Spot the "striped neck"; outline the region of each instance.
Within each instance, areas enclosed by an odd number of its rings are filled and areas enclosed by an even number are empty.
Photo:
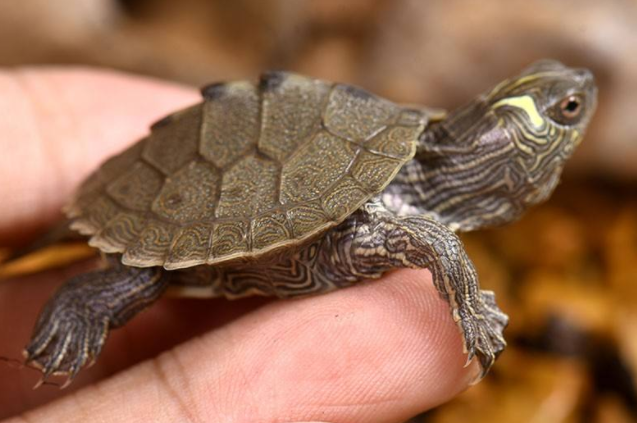
[[[387,207],[399,213],[433,214],[438,219],[456,230],[465,231],[503,224],[516,219],[524,211],[517,198],[524,194],[528,176],[516,163],[517,152],[509,134],[484,102],[477,100],[453,113],[444,121],[434,124],[422,134],[416,157],[402,168],[400,172],[384,193],[383,199]]]

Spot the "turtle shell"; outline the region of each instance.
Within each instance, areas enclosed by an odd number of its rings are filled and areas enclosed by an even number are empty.
[[[106,162],[85,181],[67,209],[73,228],[91,237],[89,243],[107,253],[121,253],[123,264],[139,267],[160,266],[171,269],[219,263],[238,258],[257,258],[277,248],[294,247],[338,224],[389,183],[403,164],[414,155],[417,138],[427,123],[426,111],[401,107],[352,86],[325,82],[290,73],[272,72],[263,74],[258,84],[243,81],[210,85],[202,89],[204,102],[168,116],[152,125],[150,135]]]

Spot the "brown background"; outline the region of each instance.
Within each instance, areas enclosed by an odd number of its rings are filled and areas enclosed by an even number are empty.
[[[388,0],[261,0],[257,1],[165,0],[31,0],[0,3],[0,65],[54,64],[80,64],[111,67],[195,85],[226,79],[254,78],[263,69],[288,69],[318,77],[355,83],[397,101],[453,108],[538,58],[554,58],[574,66],[585,66],[594,70],[600,89],[600,105],[587,138],[567,168],[564,180],[551,200],[514,225],[464,237],[479,270],[483,285],[496,290],[501,306],[512,316],[507,335],[511,345],[487,379],[454,401],[420,418],[428,422],[594,422],[627,422],[637,420],[637,399],[634,382],[637,366],[637,69],[637,1],[625,0],[448,1]]]

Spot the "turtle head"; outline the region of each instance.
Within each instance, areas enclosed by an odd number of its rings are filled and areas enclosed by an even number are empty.
[[[592,73],[586,69],[569,68],[556,61],[543,60],[532,65],[516,77],[505,81],[498,85],[484,97],[489,109],[497,118],[498,127],[507,137],[514,152],[514,166],[526,183],[521,187],[518,195],[521,205],[527,207],[545,200],[557,185],[564,164],[581,141],[596,107],[597,90]]]
[[[427,170],[419,182],[423,187],[419,188],[418,204],[421,209],[435,213],[441,220],[457,230],[469,230],[502,224],[516,219],[530,206],[545,200],[557,185],[564,164],[581,140],[595,109],[597,91],[592,74],[589,70],[569,68],[556,61],[541,61],[530,66],[517,76],[506,80],[466,105],[452,112],[442,121],[433,124],[422,134],[416,157],[417,165]]]

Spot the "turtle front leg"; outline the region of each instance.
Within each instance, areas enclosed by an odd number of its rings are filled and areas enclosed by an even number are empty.
[[[480,290],[476,271],[457,235],[444,225],[426,216],[397,216],[386,209],[378,201],[371,201],[327,236],[313,270],[322,275],[328,275],[329,279],[347,279],[374,278],[393,268],[427,268],[432,272],[434,284],[441,296],[450,304],[453,317],[463,334],[465,349],[468,354],[468,361],[477,355],[482,369],[481,378],[485,375],[506,345],[502,333],[508,322],[508,317],[496,306],[494,292]]]
[[[68,379],[64,386],[69,384],[85,363],[95,360],[99,354],[110,330],[121,326],[160,297],[168,285],[168,278],[159,268],[131,268],[116,264],[109,268],[79,275],[66,282],[47,303],[40,314],[31,339],[24,352],[27,364],[31,364],[41,369],[44,375],[38,385],[51,375],[67,375]]]

